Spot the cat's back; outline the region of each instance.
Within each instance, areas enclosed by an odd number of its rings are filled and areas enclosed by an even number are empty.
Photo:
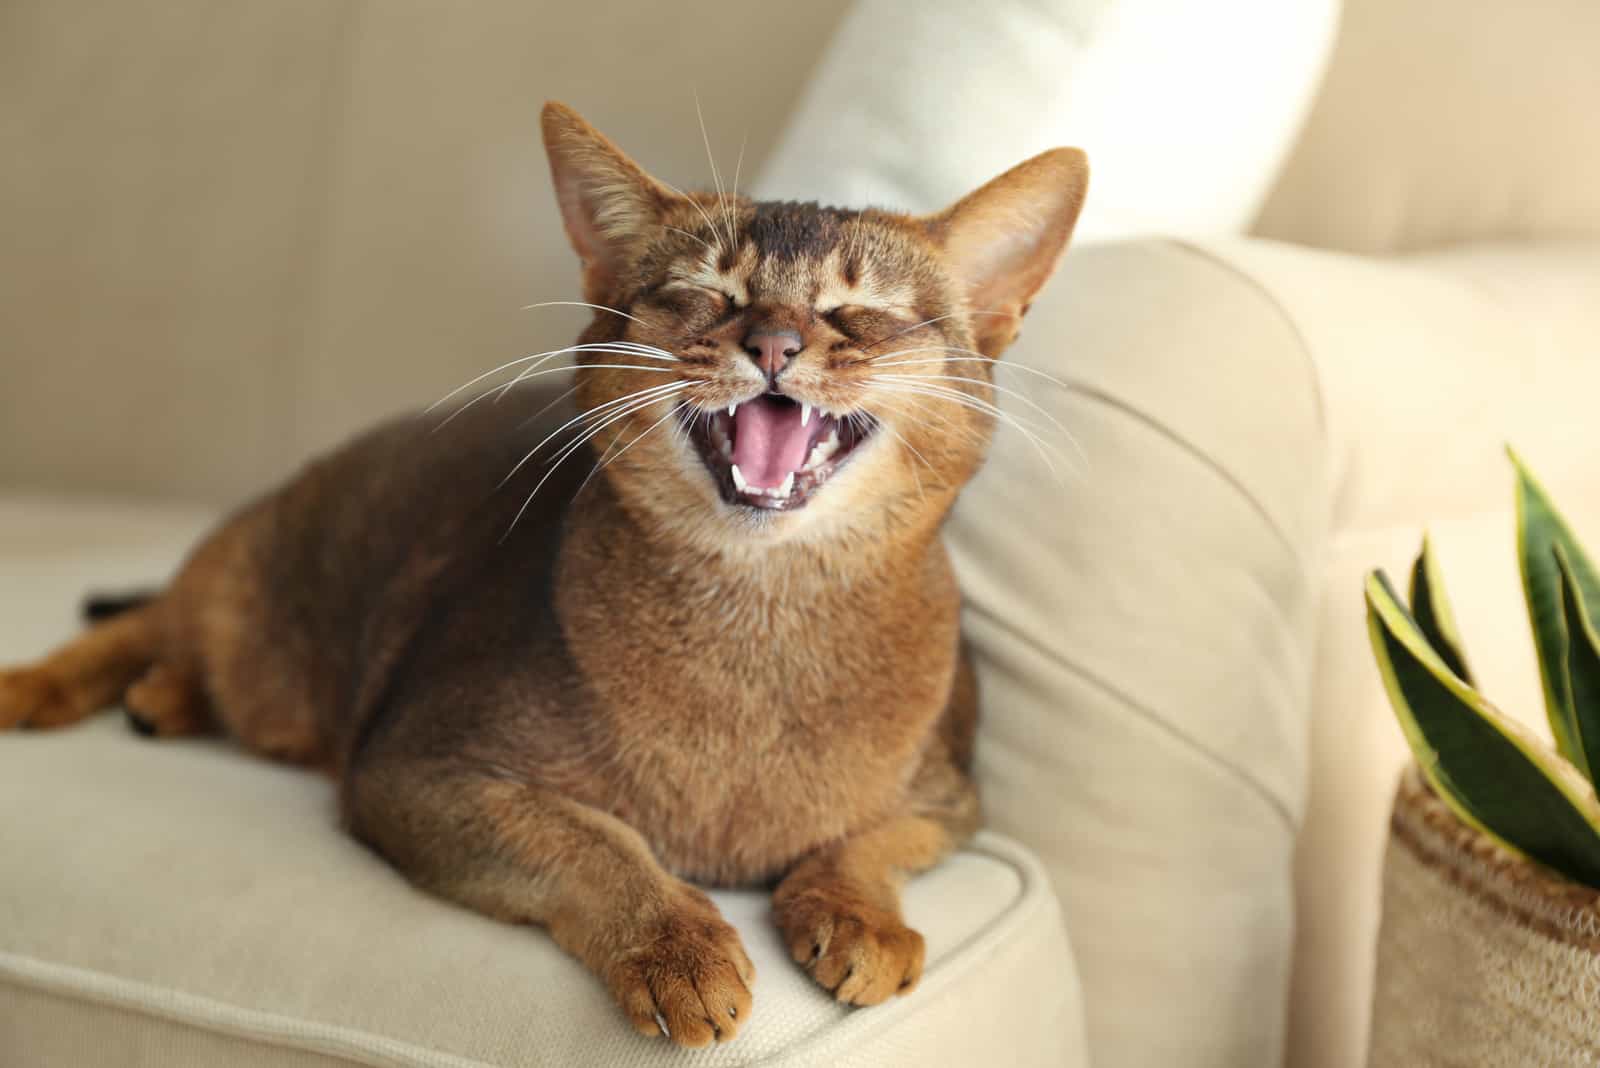
[[[572,416],[543,390],[526,389],[460,409],[407,414],[388,420],[307,464],[298,474],[224,523],[194,553],[173,588],[177,599],[205,610],[181,611],[189,642],[204,650],[213,696],[231,730],[248,744],[256,733],[290,731],[341,767],[362,725],[392,684],[418,635],[466,589],[505,562],[514,543],[525,586],[534,600],[548,583],[566,505],[594,462],[587,449],[577,449],[557,466],[548,462],[567,435],[550,436]]]

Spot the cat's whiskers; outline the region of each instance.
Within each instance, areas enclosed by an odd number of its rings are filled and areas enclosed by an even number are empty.
[[[1006,360],[997,360],[969,349],[946,346],[933,346],[900,350],[884,355],[889,356],[903,356],[928,352],[944,352],[952,355],[914,360],[876,358],[869,361],[874,369],[897,366],[934,365],[949,363],[976,363],[989,366],[999,370],[1014,371],[1035,376],[1065,391],[1071,392],[1074,388],[1071,382],[1033,367]]]
[[[673,232],[690,238],[703,246],[714,256],[718,255],[719,250],[699,236],[689,231],[673,226],[664,226],[663,229],[669,232]]]
[[[627,452],[631,447],[666,421],[679,413],[691,402],[687,400],[680,400],[662,416],[612,456],[611,451],[615,444],[608,445],[606,451],[578,488],[579,494],[599,472]]]
[[[694,90],[694,99],[699,125],[708,160],[718,202],[718,208],[723,217],[730,249],[736,248],[738,243],[723,184],[711,147],[698,92]]]
[[[967,382],[986,387],[1002,394],[1016,398],[1033,409],[1052,424],[1063,435],[1071,441],[1073,437],[1069,429],[1053,414],[1022,392],[983,379],[951,374],[941,375],[924,375],[899,373],[890,377],[894,379],[924,383],[955,382]]]
[[[604,342],[572,345],[516,358],[480,374],[454,389],[427,407],[423,414],[430,413],[464,391],[484,380],[515,366],[533,361],[545,362],[565,353],[595,351],[634,355],[671,362],[679,362],[678,358],[665,350],[632,342]]]
[[[1066,463],[1065,457],[1041,439],[1036,428],[1031,428],[1025,421],[971,395],[951,387],[899,380],[892,378],[876,378],[868,385],[871,390],[893,393],[911,394],[946,401],[966,407],[996,421],[1013,427],[1027,439],[1056,479],[1062,482],[1060,472],[1046,450],[1056,452],[1057,458]]]
[[[508,382],[501,386],[493,387],[485,392],[498,392],[495,403],[499,402],[510,391],[525,380],[549,373],[558,373],[578,366],[615,369],[635,369],[648,373],[674,373],[669,369],[651,366],[604,364],[579,364],[540,370],[537,364],[525,369]],[[630,348],[616,347],[582,348],[582,352],[598,352],[616,355],[634,355],[648,358],[650,354]]]
[[[496,404],[511,389],[522,382],[547,375],[565,373],[573,370],[578,366],[599,369],[633,370],[645,373],[666,374],[675,373],[669,369],[629,364],[585,364],[581,365],[564,365],[536,370],[526,369],[511,381],[503,385],[491,386],[452,412],[432,428],[431,433],[439,432],[464,413],[489,396],[496,395]]]
[[[695,209],[706,223],[713,236],[717,240],[717,244],[708,244],[702,241],[714,256],[720,256],[723,250],[720,243],[723,236],[713,219],[699,202],[681,189],[662,180],[661,184]]]
[[[937,366],[959,363],[977,363],[997,370],[1002,369],[1030,374],[1066,392],[1073,392],[1073,387],[1069,382],[1032,367],[994,359],[974,350],[953,346],[929,346],[900,350],[890,354],[900,357],[926,352],[953,354],[921,359],[879,359],[871,362],[874,371],[892,367]],[[1049,420],[1066,439],[1084,462],[1088,462],[1086,454],[1073,434],[1062,422],[1022,391],[982,379],[954,373],[930,376],[897,373],[891,377],[928,381],[944,380],[970,382],[985,385],[999,393],[1015,397]]]
[[[974,310],[972,311],[957,311],[930,318],[906,327],[898,332],[889,335],[863,347],[862,352],[868,352],[879,346],[913,331],[938,322],[964,315],[980,315],[1003,316],[1009,313],[990,310]]]
[[[986,436],[979,433],[971,427],[953,420],[949,414],[930,407],[926,401],[909,396],[901,396],[892,401],[878,399],[889,412],[905,412],[903,405],[910,405],[914,414],[923,417],[922,421],[926,422],[936,417],[943,431],[958,433],[981,448],[987,444],[988,440]]]
[[[915,448],[908,440],[888,423],[880,421],[877,425],[887,432],[916,457],[932,473],[936,473],[936,469],[930,464],[920,451]],[[925,489],[914,463],[910,469],[917,486],[920,500],[925,503],[926,499]]]
[[[741,139],[740,147],[736,159],[736,165],[732,185],[732,192],[733,202],[737,205],[739,193],[739,185],[742,168],[742,163],[748,143],[748,132]]]
[[[635,400],[619,410],[610,413],[597,424],[586,427],[571,441],[564,445],[548,465],[548,469],[522,504],[501,540],[509,536],[543,486],[556,472],[560,465],[585,443],[591,440],[607,427],[633,414],[690,386],[689,382],[682,381],[655,388],[662,391],[641,400]],[[544,445],[542,441],[517,465],[501,484],[510,479],[522,465]],[[615,400],[585,413],[585,418],[599,409],[617,404]],[[635,394],[618,400],[628,401]]]
[[[517,424],[516,430],[521,431],[531,424],[536,422],[549,411],[574,395],[581,387],[581,383],[576,383],[544,405],[537,411]]]
[[[641,320],[627,313],[608,306],[582,301],[563,301],[548,301],[522,306],[522,310],[530,310],[558,306],[574,306],[585,307],[611,313],[630,320],[641,325],[648,325]]]
[[[497,489],[503,487],[542,449],[552,440],[572,427],[593,417],[609,414],[609,410],[638,401],[642,398],[648,403],[661,396],[666,396],[679,389],[687,388],[689,382],[673,382],[645,388],[599,404],[571,418],[536,444],[527,452],[497,485]]]

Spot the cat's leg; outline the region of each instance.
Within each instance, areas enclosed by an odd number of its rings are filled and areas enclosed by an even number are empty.
[[[346,780],[345,807],[350,828],[419,886],[500,920],[546,926],[555,941],[601,979],[640,1033],[666,1036],[686,1047],[731,1039],[750,1014],[754,970],[737,933],[704,893],[664,871],[638,833],[614,817],[541,787],[465,764],[402,760],[358,763]]]
[[[36,728],[60,727],[74,723],[119,701],[128,685],[149,667],[159,651],[159,629],[156,617],[160,601],[97,624],[38,663],[0,672],[0,729],[23,725]]]
[[[210,733],[216,729],[216,723],[201,682],[196,673],[165,661],[154,664],[128,689],[123,701],[132,727],[141,734],[166,737]]]
[[[894,817],[806,856],[784,876],[773,895],[773,916],[792,957],[841,1002],[872,1006],[913,988],[921,976],[925,953],[922,935],[904,924],[900,907],[900,886],[907,875],[929,868],[973,833],[978,824],[979,812],[976,791],[968,777],[943,755],[942,747],[938,760],[924,766],[916,781],[908,807]]]

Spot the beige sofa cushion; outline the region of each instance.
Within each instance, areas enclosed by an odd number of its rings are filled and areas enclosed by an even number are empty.
[[[759,891],[713,895],[742,933],[759,972],[755,1015],[734,1043],[691,1054],[642,1038],[629,1028],[600,986],[538,931],[508,927],[421,894],[336,827],[332,784],[307,772],[268,764],[217,741],[142,741],[112,715],[72,730],[0,735],[0,1062],[9,1066],[424,1065],[457,1068],[522,1065],[968,1065],[992,1058],[1019,1064],[1084,1065],[1081,1011],[1073,959],[1047,878],[1027,850],[989,833],[907,889],[907,916],[929,939],[929,967],[919,990],[882,1008],[853,1012],[836,1005],[788,960]],[[78,595],[88,586],[159,580],[198,524],[196,514],[0,497],[0,663],[36,654],[67,631]]]

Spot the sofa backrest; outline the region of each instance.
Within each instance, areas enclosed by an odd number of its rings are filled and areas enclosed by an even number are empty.
[[[1342,23],[1324,84],[1301,137],[1255,227],[1259,235],[1302,244],[1367,253],[1407,252],[1461,243],[1600,234],[1600,15],[1600,6],[1586,0],[1449,0],[1344,0]]]

